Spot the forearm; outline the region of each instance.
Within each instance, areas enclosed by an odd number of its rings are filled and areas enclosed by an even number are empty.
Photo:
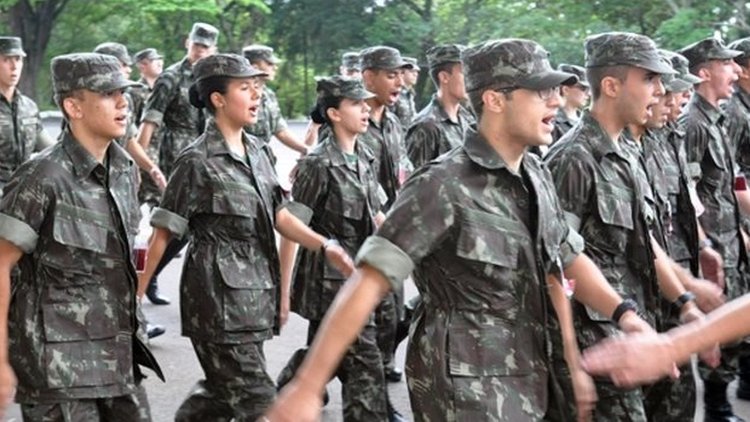
[[[303,387],[320,394],[338,366],[341,359],[357,336],[382,298],[390,289],[389,283],[381,273],[371,267],[365,265],[358,269],[342,287],[322,322],[314,341],[305,360],[297,372],[296,379]]]
[[[9,311],[11,290],[10,286],[11,282],[11,272],[24,253],[20,249],[13,244],[3,239],[0,239],[0,363],[4,363],[8,362],[8,317]]]
[[[132,139],[127,142],[127,150],[139,168],[148,173],[150,173],[155,166],[154,162],[149,158],[141,144],[134,139]]]
[[[151,139],[156,128],[156,124],[148,121],[144,121],[141,125],[138,134],[137,141],[141,146],[144,150],[147,149],[150,144]]]
[[[287,297],[290,293],[291,280],[292,280],[297,249],[297,244],[294,242],[282,236],[281,235],[279,251],[281,278],[281,284],[280,288],[282,297]]]
[[[565,270],[566,277],[575,280],[575,285],[574,296],[576,300],[594,309],[602,315],[611,316],[616,308],[623,300],[620,296],[611,286],[599,269],[590,258],[583,254],[579,254]]]
[[[286,146],[302,154],[306,154],[307,150],[307,146],[297,140],[291,132],[287,129],[284,129],[274,134],[276,138]]]
[[[737,199],[738,203],[740,209],[744,215],[750,215],[750,190],[743,190],[741,191],[735,191],[735,195]]]
[[[139,279],[137,293],[137,298],[142,298],[145,292],[150,280],[153,276],[157,266],[163,255],[172,235],[167,229],[159,228],[155,227],[152,234],[149,244],[145,268],[142,274],[140,274]]]
[[[306,130],[304,141],[305,145],[312,146],[316,144],[318,139],[318,131],[321,125],[314,122],[310,121]]]
[[[654,263],[656,271],[658,285],[661,292],[662,297],[671,302],[675,301],[686,290],[680,278],[680,275],[684,276],[686,274],[682,272],[678,275],[674,270],[673,266],[674,262],[668,257],[655,240],[651,237],[651,242],[655,257]]]
[[[571,371],[580,368],[580,351],[578,347],[570,303],[560,283],[554,277],[548,276],[547,283],[551,301],[559,322],[563,344],[565,361]]]
[[[320,250],[326,238],[314,231],[297,218],[286,209],[283,209],[277,212],[276,221],[276,228],[281,235],[292,241],[301,245],[309,250]]]

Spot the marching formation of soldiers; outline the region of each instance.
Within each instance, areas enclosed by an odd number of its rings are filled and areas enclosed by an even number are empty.
[[[750,170],[750,38],[727,45],[711,37],[674,51],[663,50],[644,35],[612,31],[585,38],[585,64],[551,66],[548,52],[536,42],[522,39],[491,40],[474,46],[437,45],[425,52],[423,65],[436,90],[424,109],[416,110],[414,89],[421,63],[392,47],[374,46],[343,54],[339,75],[319,77],[307,135],[299,140],[288,127],[270,83],[280,61],[271,47],[253,44],[234,54],[217,52],[218,29],[196,22],[185,42],[185,57],[162,71],[163,57],[152,47],[130,56],[124,44],[104,42],[91,52],[56,56],[51,63],[53,97],[64,118],[62,134],[55,142],[43,129],[36,104],[17,90],[25,55],[20,38],[0,37],[0,339],[0,414],[15,399],[26,421],[149,421],[151,416],[143,381],[145,368],[165,378],[147,343],[165,329],[147,321],[140,307],[143,296],[158,306],[171,303],[158,289],[158,274],[187,244],[180,284],[181,329],[192,345],[204,374],[176,411],[177,421],[314,421],[328,398],[325,385],[335,376],[341,381],[344,421],[401,421],[388,396],[387,383],[403,377],[394,363],[394,350],[409,332],[405,373],[413,415],[417,421],[523,421],[527,420],[694,421],[697,388],[686,355],[698,351],[706,421],[741,421],[731,407],[726,387],[739,375],[738,398],[750,400],[750,348],[722,337],[671,353],[668,331],[681,339],[721,319],[708,314],[750,291],[750,192],[744,175]],[[285,324],[291,311],[309,320],[306,347],[295,352],[275,381],[267,371],[263,347]],[[269,142],[274,137],[299,154],[290,194],[280,187]],[[662,365],[650,375],[628,366],[627,340],[615,340],[624,333]],[[149,207],[152,232],[146,252],[135,247],[143,204]],[[404,281],[411,277],[420,295],[404,299]],[[128,79],[134,63],[142,77],[137,83]]]

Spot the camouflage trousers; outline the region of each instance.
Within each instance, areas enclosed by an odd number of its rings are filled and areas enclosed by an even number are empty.
[[[388,372],[394,369],[394,357],[396,346],[396,339],[399,320],[399,311],[397,308],[397,301],[396,296],[393,292],[389,292],[383,299],[375,311],[375,324],[377,328],[377,343],[382,359],[382,365],[385,371]]]
[[[276,392],[274,384],[267,372],[262,342],[235,344],[223,344],[199,341],[192,339],[193,346],[206,378],[198,382],[178,409],[174,420],[178,422],[197,421],[255,421],[273,401]]]
[[[368,323],[347,351],[335,373],[342,385],[343,417],[344,421],[354,422],[359,421],[387,421],[386,392],[386,386],[380,353],[375,338],[375,327],[372,323]],[[292,377],[304,359],[307,349],[301,349],[296,351],[279,375],[278,379],[280,384],[288,382]],[[312,343],[321,321],[309,321],[307,345]]]
[[[22,418],[25,422],[92,422],[96,421],[107,422],[142,422],[151,421],[150,410],[145,389],[141,384],[135,394],[109,398],[71,400],[59,403],[43,404],[21,404]]]

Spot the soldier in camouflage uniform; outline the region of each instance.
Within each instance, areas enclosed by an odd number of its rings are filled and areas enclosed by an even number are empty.
[[[245,58],[232,54],[218,54],[199,60],[193,67],[195,81],[190,90],[191,104],[199,109],[206,108],[213,118],[209,119],[204,134],[181,153],[160,205],[152,214],[151,223],[155,229],[149,248],[147,266],[139,281],[139,296],[144,293],[153,272],[171,237],[190,239],[180,284],[182,334],[190,338],[206,378],[199,382],[177,411],[176,421],[219,420],[255,421],[276,394],[273,382],[266,371],[262,343],[278,331],[279,262],[275,243],[274,228],[310,249],[319,250],[327,239],[310,230],[287,210],[284,194],[267,157],[261,150],[261,143],[243,132],[242,127],[257,120],[263,73],[252,67]],[[325,252],[337,269],[345,273],[352,268],[347,255],[340,247],[328,246]]]
[[[136,335],[136,275],[131,253],[140,216],[136,194],[137,169],[125,151],[113,139],[125,134],[127,118],[127,104],[122,91],[134,84],[122,77],[118,60],[92,52],[59,56],[52,60],[51,69],[55,99],[68,122],[59,143],[22,165],[6,187],[6,193],[0,205],[0,296],[12,299],[2,301],[0,339],[0,380],[5,384],[9,379],[8,357],[19,382],[16,397],[26,421],[149,421],[150,417],[139,365],[149,365],[162,375],[152,356]],[[9,292],[7,282],[10,269],[17,261],[23,270],[13,293]],[[7,394],[7,385],[0,386],[0,392]],[[4,406],[8,397],[3,395],[0,399]]]
[[[581,109],[586,105],[589,99],[590,86],[586,78],[585,70],[583,67],[569,64],[559,64],[558,70],[574,74],[579,78],[579,83],[574,86],[568,87],[561,87],[561,95],[563,99],[563,105],[559,108],[555,118],[555,129],[552,134],[553,138],[553,143],[557,141],[575,125],[580,118]]]
[[[474,121],[473,115],[459,103],[467,98],[465,87],[463,71],[460,56],[463,46],[454,44],[433,46],[427,53],[430,77],[437,89],[429,104],[417,114],[407,132],[405,141],[408,156],[414,167],[418,168],[452,149],[460,146],[469,127]]]
[[[2,196],[3,188],[10,178],[11,174],[36,151],[40,151],[48,146],[54,144],[54,140],[45,131],[40,117],[38,108],[34,101],[19,92],[17,85],[21,76],[25,55],[20,38],[2,36],[0,40],[0,199]]]
[[[294,212],[313,229],[339,241],[342,247],[350,254],[355,254],[367,237],[373,233],[376,225],[385,218],[380,209],[386,199],[376,180],[371,163],[374,158],[368,149],[357,142],[357,136],[366,131],[369,108],[364,100],[374,95],[364,89],[360,80],[336,76],[319,79],[317,85],[318,97],[315,112],[329,126],[317,147],[301,160],[292,189]],[[342,383],[344,421],[386,421],[386,389],[382,361],[376,339],[376,327],[372,317],[343,359],[336,372]],[[298,256],[292,292],[291,310],[309,320],[308,335],[308,347],[312,341],[323,317],[346,279],[344,275],[324,263],[322,257],[315,251],[302,250]],[[286,383],[293,375],[303,356],[298,351],[283,371],[285,375],[278,384]]]
[[[142,86],[133,88],[130,93],[133,100],[133,114],[136,125],[140,126],[142,121],[143,109],[154,87],[156,80],[163,70],[163,59],[154,48],[148,48],[137,52],[134,56],[134,60],[139,71],[140,77],[138,81]],[[150,209],[157,205],[160,200],[163,188],[160,189],[152,180],[146,172],[141,171],[141,184],[139,188],[139,199],[140,203],[147,203]],[[157,165],[159,165],[159,160],[161,140],[164,136],[160,133],[161,127],[157,127],[146,152],[149,158]]]
[[[577,365],[576,347],[563,286],[569,285],[559,271],[576,278],[575,297],[618,319],[622,326],[648,330],[643,321],[616,295],[590,260],[581,254],[584,240],[568,226],[557,199],[551,175],[536,157],[514,148],[522,142],[528,145],[549,144],[553,127],[550,122],[559,103],[557,86],[576,83],[576,76],[552,70],[545,51],[532,41],[510,39],[488,42],[463,52],[467,91],[479,116],[478,132],[470,130],[461,146],[419,169],[407,183],[376,235],[368,238],[356,257],[359,268],[337,299],[296,379],[283,392],[268,416],[274,421],[311,421],[317,416],[318,395],[334,366],[384,293],[399,286],[414,269],[414,280],[424,299],[412,327],[413,334],[407,353],[407,375],[412,408],[417,421],[512,421],[541,420],[552,403],[551,361],[548,352],[550,337],[561,334],[549,327],[557,314],[568,340],[564,342],[579,393],[565,400],[577,400],[584,410],[592,404],[591,381]]]
[[[691,73],[705,81],[695,86],[695,92],[679,120],[685,131],[685,147],[689,165],[700,168],[697,178],[697,194],[706,211],[699,217],[707,238],[705,243],[713,245],[723,258],[724,291],[728,299],[733,299],[747,292],[747,277],[745,270],[748,263],[740,226],[740,212],[734,190],[735,172],[734,145],[722,126],[725,114],[718,108],[719,100],[731,98],[732,86],[740,69],[732,59],[743,53],[727,48],[719,41],[713,38],[700,41],[678,51],[689,60]],[[737,420],[726,396],[727,385],[735,378],[738,357],[747,348],[740,343],[722,348],[721,364],[715,369],[699,364],[700,375],[704,382],[705,421],[720,421]]]
[[[188,90],[193,81],[192,67],[199,59],[214,54],[219,33],[216,28],[208,24],[198,22],[194,24],[186,42],[187,55],[180,61],[170,66],[157,78],[152,91],[144,107],[138,140],[145,150],[149,150],[150,144],[156,136],[160,136],[161,140],[155,140],[160,144],[159,163],[166,175],[170,178],[177,155],[203,132],[204,120],[201,111],[190,104],[188,96]],[[160,305],[170,304],[169,299],[161,295],[158,288],[157,278],[161,271],[179,252],[186,244],[186,240],[175,239],[166,250],[147,292],[147,296],[152,303]]]
[[[402,78],[403,84],[400,95],[397,102],[389,109],[396,115],[401,123],[404,133],[409,128],[416,113],[415,96],[414,86],[417,82],[420,69],[416,58],[403,56],[405,62],[412,66],[403,70]]]
[[[285,145],[303,155],[307,153],[308,147],[298,140],[292,132],[288,129],[286,121],[282,115],[276,94],[266,85],[263,89],[260,112],[257,122],[245,128],[246,131],[264,143],[264,150],[269,156],[275,167],[276,159],[269,144],[273,135]],[[251,45],[243,48],[242,53],[250,62],[254,66],[267,74],[266,82],[274,80],[280,61],[272,48],[264,45]]]
[[[684,321],[702,318],[703,314],[689,298],[682,283],[692,281],[692,276],[685,271],[675,271],[674,264],[650,234],[656,223],[652,192],[630,151],[624,143],[622,132],[627,124],[646,124],[650,108],[664,92],[659,75],[674,72],[669,64],[661,59],[653,41],[644,36],[630,33],[604,33],[587,38],[585,43],[587,75],[593,91],[592,111],[583,113],[581,121],[549,150],[547,158],[568,223],[582,235],[586,243],[586,252],[602,270],[608,281],[619,294],[641,307],[652,322],[657,309],[659,291],[669,302],[684,301],[679,306]],[[619,390],[608,379],[596,379],[598,400],[594,414],[596,420],[618,420],[646,421],[641,390]],[[608,317],[576,302],[572,308],[579,344],[584,347],[619,333]],[[560,377],[564,391],[570,391],[563,372]],[[557,367],[563,369],[561,356],[556,352]]]
[[[339,72],[341,76],[343,76],[357,79],[361,79],[361,73],[359,53],[357,52],[346,52],[342,54],[341,60],[341,64],[339,68]]]

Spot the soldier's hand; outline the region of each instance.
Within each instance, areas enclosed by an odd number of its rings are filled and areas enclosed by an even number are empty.
[[[352,259],[342,247],[338,245],[331,245],[325,249],[325,255],[328,262],[336,268],[340,273],[346,277],[350,276],[354,270],[354,265]]]
[[[707,313],[717,308],[725,303],[726,299],[722,289],[716,284],[707,280],[695,278],[690,284],[689,289],[696,297],[695,302],[699,309],[705,313]]]
[[[642,333],[647,334],[656,335],[656,331],[645,321],[635,312],[626,312],[621,318],[618,325],[620,329],[626,333]]]
[[[12,403],[14,399],[17,381],[13,369],[7,361],[0,364],[0,419],[2,419],[8,406]]]
[[[702,248],[699,253],[699,260],[703,277],[714,283],[723,290],[725,286],[723,267],[723,261],[720,254],[710,246]]]
[[[698,356],[704,363],[711,367],[716,367],[720,364],[721,354],[719,345],[714,345],[714,346],[699,353]],[[705,318],[705,314],[698,310],[696,306],[693,306],[689,303],[684,306],[689,308],[680,315],[680,321],[684,324]]]
[[[280,310],[279,319],[280,327],[284,327],[288,321],[290,309],[290,300],[289,295],[282,294],[280,301]]]
[[[155,166],[148,172],[153,181],[162,193],[165,189],[167,184],[167,180],[161,170],[156,166]]]
[[[322,408],[322,400],[319,394],[316,394],[308,389],[302,388],[294,379],[284,387],[270,409],[267,410],[264,416],[259,419],[258,422],[312,422],[319,421]]]
[[[571,371],[571,381],[573,385],[574,393],[576,401],[577,415],[577,420],[580,422],[590,421],[592,416],[591,412],[593,411],[596,401],[598,400],[595,385],[591,376],[582,369],[580,368]]]

